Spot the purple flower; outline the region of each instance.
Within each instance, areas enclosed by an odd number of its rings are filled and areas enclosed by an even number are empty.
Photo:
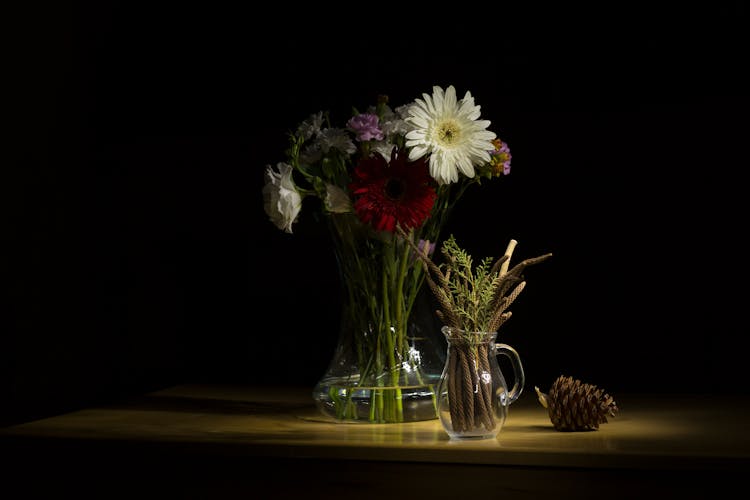
[[[356,139],[360,141],[368,141],[373,139],[382,140],[384,136],[382,131],[378,126],[378,116],[370,113],[362,113],[351,118],[347,123],[347,128],[356,133]]]
[[[428,240],[420,239],[418,243],[418,248],[420,252],[424,253],[425,246],[427,246],[427,254],[428,256],[432,256],[435,250],[436,245],[433,241],[432,243]]]
[[[435,251],[436,245],[435,243],[432,243],[428,240],[420,239],[417,246],[420,253],[424,254],[426,247],[427,249],[427,256],[431,257]],[[412,252],[409,258],[409,262],[414,262],[418,258],[416,252]]]
[[[491,159],[490,164],[495,175],[499,175],[500,171],[505,175],[509,175],[511,168],[511,161],[512,157],[508,145],[500,139],[494,139],[492,142],[495,147],[494,151],[490,151]]]

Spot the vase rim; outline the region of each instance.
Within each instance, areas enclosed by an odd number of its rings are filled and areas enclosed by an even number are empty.
[[[494,340],[497,335],[497,331],[472,331],[461,329],[461,328],[444,325],[441,329],[442,332],[448,340],[461,336],[462,337],[474,337],[481,341],[487,341]]]
[[[497,334],[497,330],[493,331],[472,330],[468,330],[457,327],[453,327],[448,325],[441,326],[441,331],[454,331],[466,333],[481,334]]]

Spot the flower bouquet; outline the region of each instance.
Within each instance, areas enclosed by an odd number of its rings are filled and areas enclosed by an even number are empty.
[[[338,344],[328,369],[312,393],[322,413],[341,421],[399,422],[437,418],[435,390],[444,362],[439,345],[429,345],[436,334],[418,323],[421,291],[426,274],[413,248],[430,255],[452,208],[471,185],[509,174],[511,156],[507,145],[488,129],[490,121],[480,119],[480,109],[469,91],[459,100],[453,85],[445,89],[435,86],[432,93],[392,109],[385,95],[361,112],[355,108],[345,122],[337,122],[325,111],[310,115],[290,135],[285,161],[266,168],[266,181],[263,191],[265,213],[278,228],[291,234],[305,203],[324,214],[336,254],[342,288],[342,312]]]

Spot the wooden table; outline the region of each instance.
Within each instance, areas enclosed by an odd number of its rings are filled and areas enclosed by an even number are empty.
[[[744,484],[750,470],[750,402],[747,397],[684,395],[615,395],[621,412],[597,431],[566,433],[555,431],[531,388],[510,409],[506,424],[496,440],[451,441],[437,420],[400,424],[350,424],[333,422],[317,413],[308,389],[184,385],[155,392],[122,403],[87,409],[0,429],[0,447],[5,465],[0,476],[2,484],[29,494],[4,498],[25,498],[70,492],[79,498],[128,498],[157,495],[167,498],[411,498],[634,498],[647,494],[673,498],[705,498]]]

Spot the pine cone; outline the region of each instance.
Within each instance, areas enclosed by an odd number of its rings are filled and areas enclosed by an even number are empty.
[[[581,431],[598,429],[600,423],[607,423],[607,416],[614,417],[619,410],[613,398],[602,390],[593,385],[584,383],[571,377],[560,376],[554,382],[548,394],[544,394],[535,386],[540,403],[548,409],[550,419],[555,429],[559,431]]]

